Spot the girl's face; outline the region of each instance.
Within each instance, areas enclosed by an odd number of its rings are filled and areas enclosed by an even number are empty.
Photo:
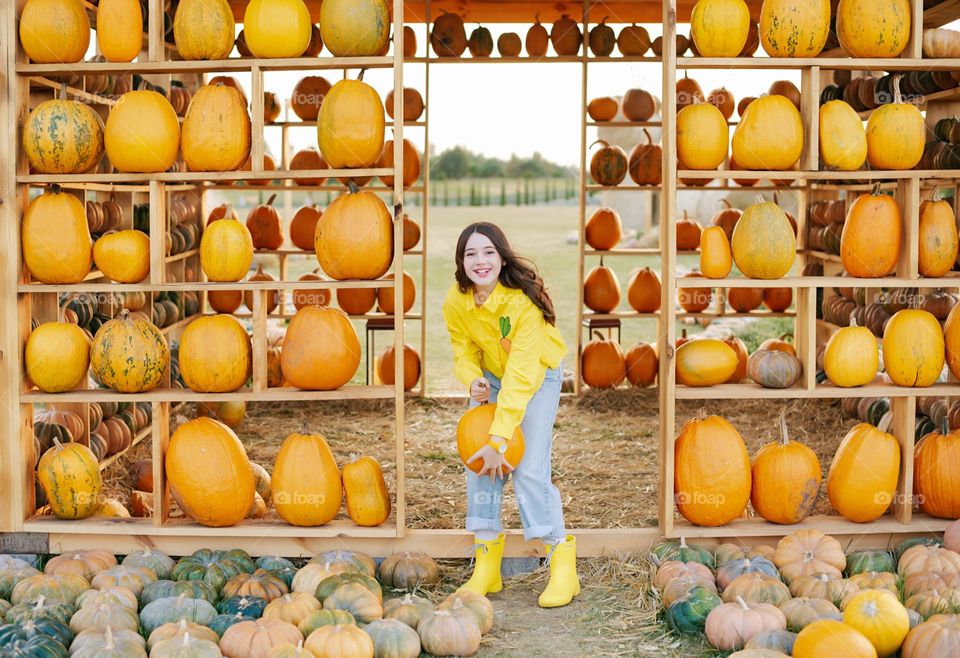
[[[497,281],[502,268],[502,258],[492,242],[484,235],[475,231],[468,239],[466,243],[463,258],[464,269],[467,276],[473,284],[479,287],[492,287]]]

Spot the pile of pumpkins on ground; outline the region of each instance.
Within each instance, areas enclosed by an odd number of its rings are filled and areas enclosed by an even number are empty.
[[[840,542],[816,529],[800,530],[782,538],[776,546],[763,545],[748,547],[725,542],[710,550],[681,542],[663,542],[652,548],[653,583],[663,604],[665,624],[676,633],[705,634],[706,641],[718,651],[731,652],[730,658],[830,658],[874,658],[898,655],[902,658],[924,658],[959,655],[960,638],[960,521],[949,525],[943,541],[930,537],[906,539],[893,551],[876,550],[860,551],[846,555]]]
[[[15,557],[0,556],[0,656],[43,658],[166,658],[192,656],[238,658],[414,658],[424,653],[440,656],[472,656],[493,624],[493,606],[485,597],[468,592],[452,594],[437,605],[417,593],[421,587],[431,588],[439,582],[438,565],[423,553],[397,553],[377,563],[369,556],[348,551],[331,551],[317,555],[300,568],[282,556],[252,559],[244,550],[214,551],[202,549],[177,561],[156,550],[146,548],[118,559],[105,550],[73,551],[49,559],[43,567]]]

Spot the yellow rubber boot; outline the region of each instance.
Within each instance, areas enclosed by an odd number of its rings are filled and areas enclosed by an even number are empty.
[[[541,607],[548,608],[565,606],[571,602],[574,596],[580,594],[580,586],[576,568],[576,549],[575,538],[568,534],[564,541],[553,546],[547,546],[550,562],[550,578],[546,588],[539,598],[538,602]]]
[[[482,595],[502,591],[501,568],[505,539],[504,535],[500,534],[496,539],[488,541],[476,540],[474,570],[470,579],[456,591],[470,591]]]

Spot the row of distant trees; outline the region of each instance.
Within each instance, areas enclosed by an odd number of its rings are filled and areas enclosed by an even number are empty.
[[[575,178],[577,174],[576,170],[546,160],[540,153],[535,153],[530,157],[520,157],[513,155],[507,160],[485,156],[474,152],[462,146],[456,146],[445,150],[436,156],[431,156],[430,165],[431,180],[458,180],[468,178],[488,179],[492,178],[525,179],[550,178]]]

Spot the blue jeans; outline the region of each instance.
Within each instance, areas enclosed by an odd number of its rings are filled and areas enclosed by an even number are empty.
[[[540,388],[529,401],[521,426],[524,436],[525,454],[513,472],[515,492],[524,529],[524,536],[527,541],[539,538],[552,541],[562,541],[565,536],[564,520],[559,490],[551,482],[551,455],[554,423],[557,412],[564,368],[562,363],[555,368],[546,370],[545,378]],[[493,482],[488,476],[479,476],[467,468],[467,509],[466,530],[473,532],[486,530],[498,532],[502,531],[501,514],[503,488],[507,479],[496,478]],[[485,370],[484,375],[490,384],[490,403],[496,402],[501,385],[500,380]],[[472,399],[469,406],[478,406]]]

